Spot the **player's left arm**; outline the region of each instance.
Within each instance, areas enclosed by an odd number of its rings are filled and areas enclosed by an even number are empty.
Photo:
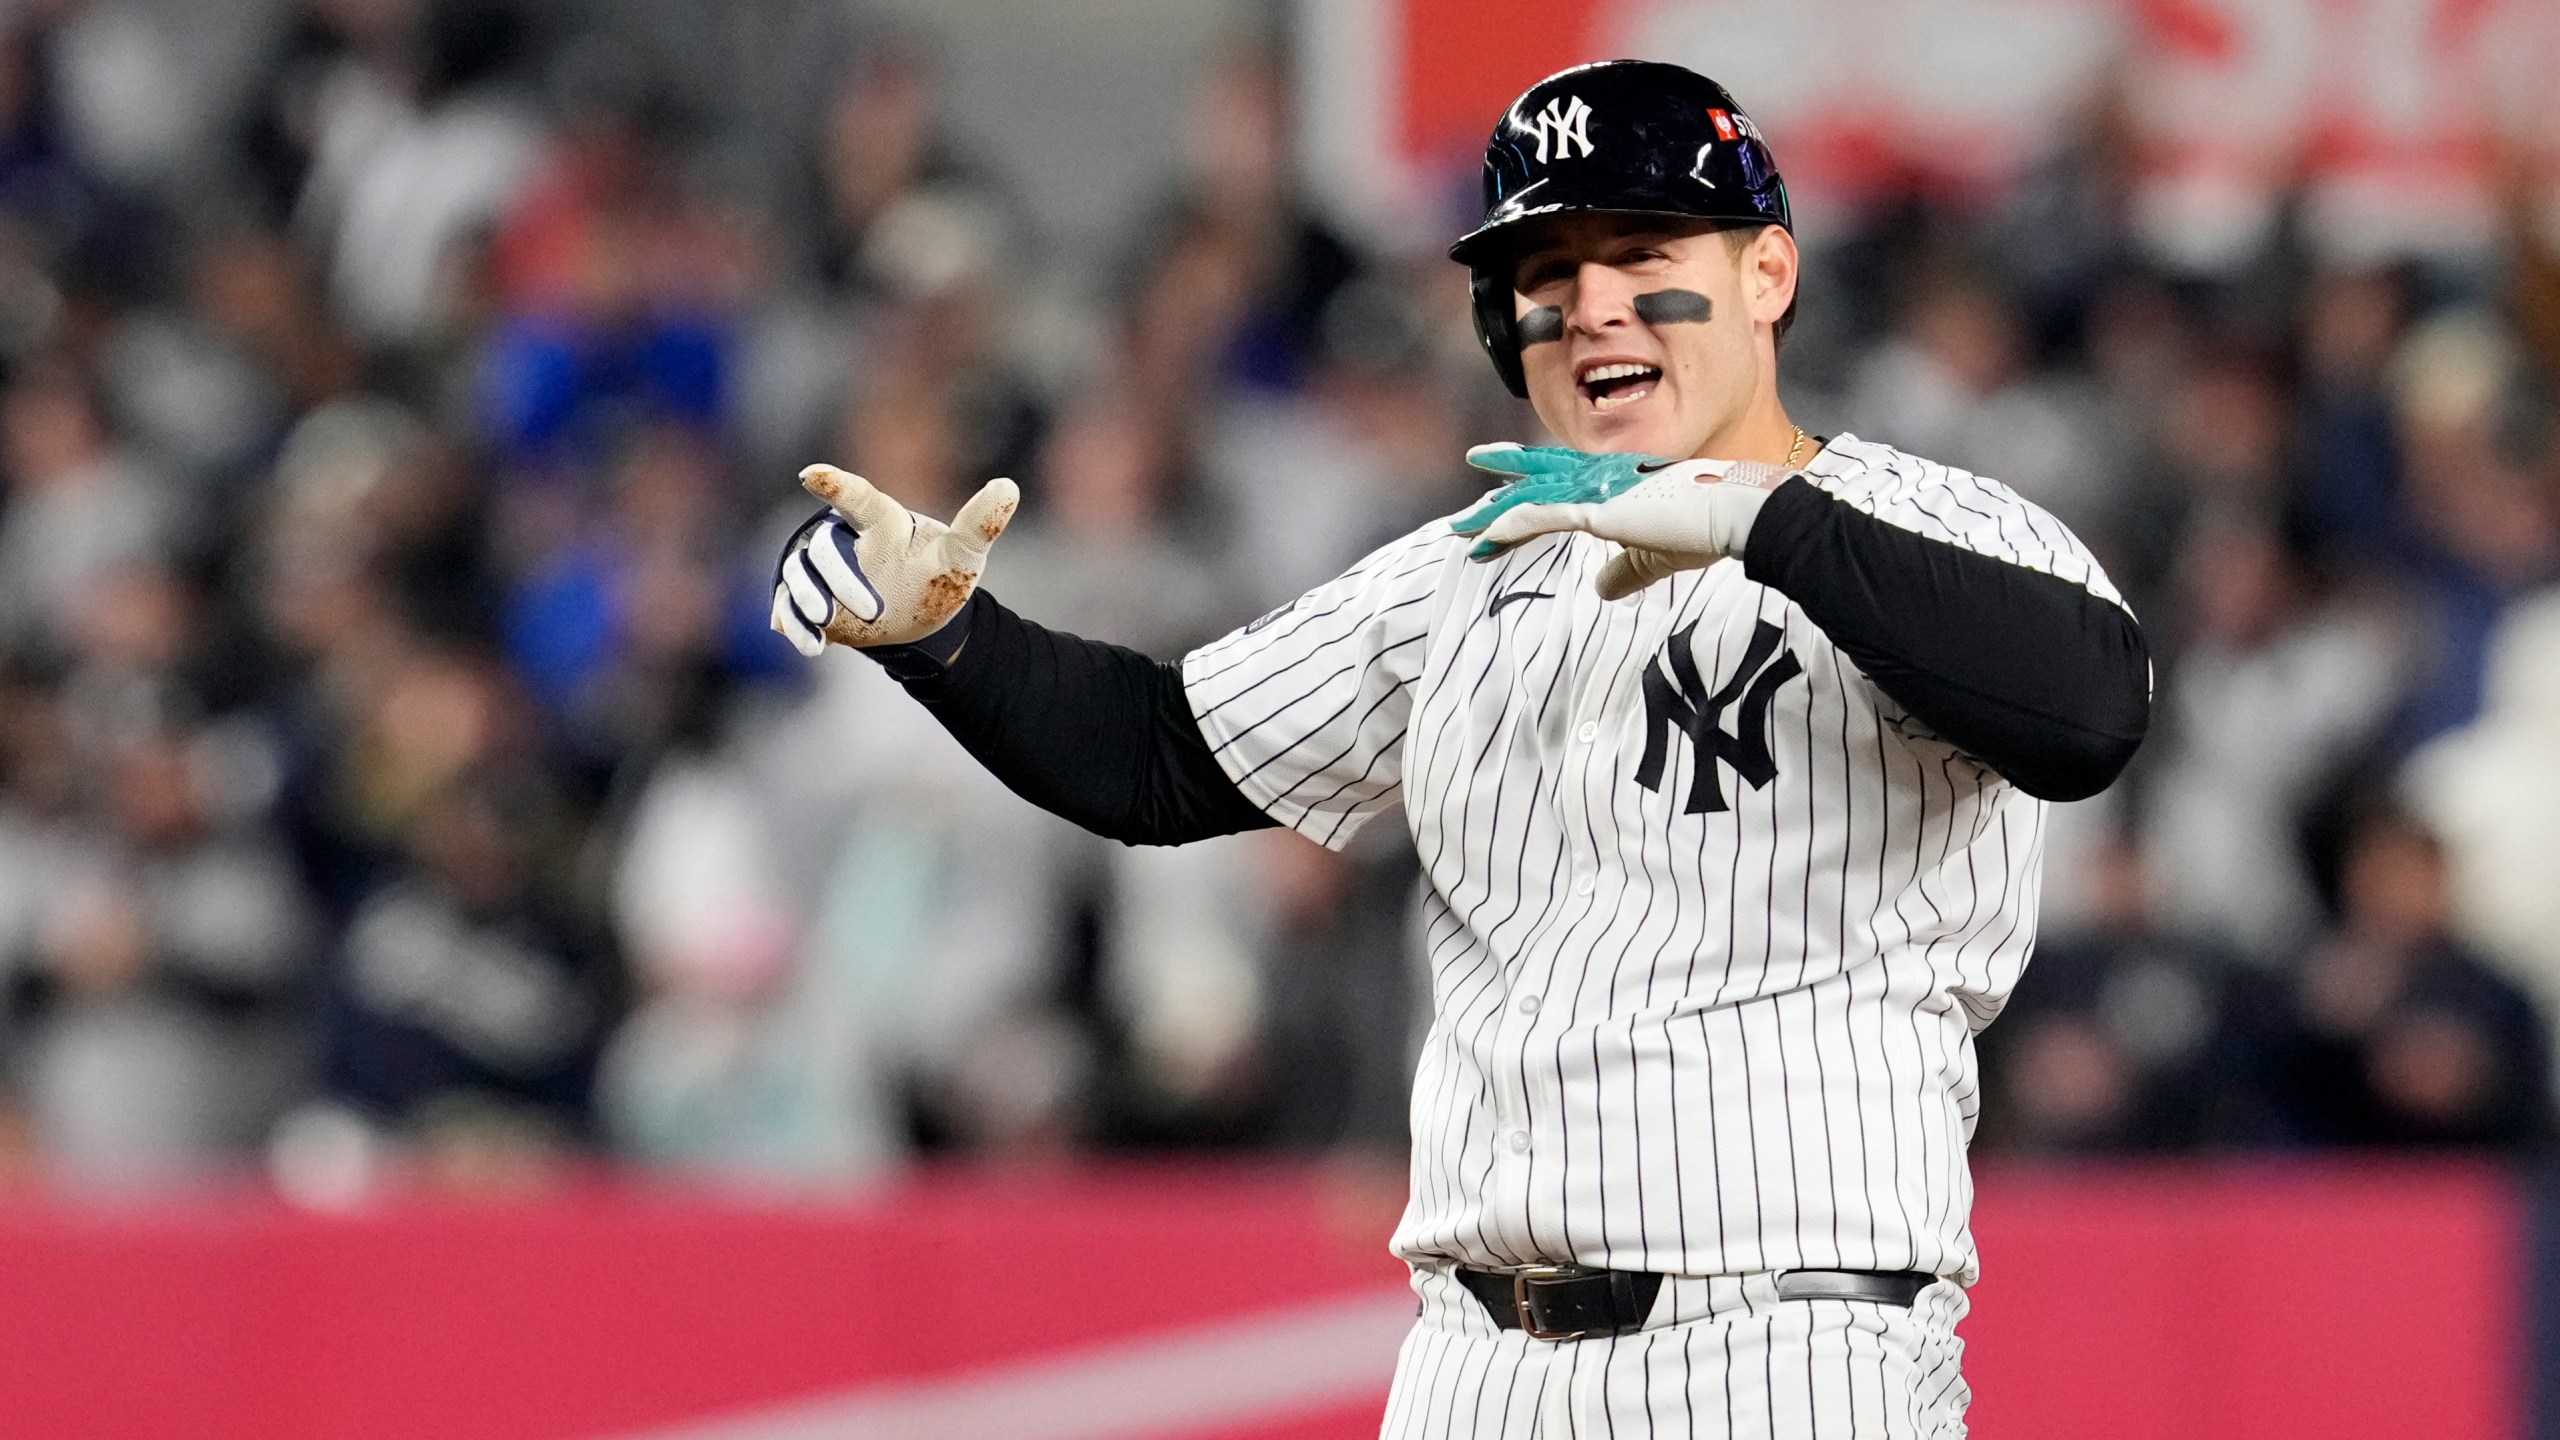
[[[2147,729],[2151,684],[2149,655],[2140,628],[2086,550],[2054,518],[1993,483],[1932,468],[1895,479],[1863,508],[1793,473],[1765,464],[1491,446],[1469,452],[1471,464],[1519,477],[1454,524],[1484,559],[1533,535],[1576,528],[1626,546],[1603,567],[1596,586],[1605,598],[1621,598],[1676,572],[1739,556],[1749,578],[1786,594],[1890,698],[1945,739],[2033,796],[2064,801],[2098,793],[2123,770]]]
[[[2012,496],[1974,498],[1985,507],[2018,511],[1992,520],[2028,532],[2048,529],[2068,545],[2000,545],[2010,554],[1993,554],[1972,525],[1930,534],[1878,516],[1795,475],[1774,488],[1752,522],[1741,556],[1747,576],[1788,596],[1887,695],[1948,741],[2032,795],[2051,800],[2082,799],[2106,789],[2127,765],[2147,730],[2152,686],[2150,656],[2141,629],[2095,565],[2053,519]]]

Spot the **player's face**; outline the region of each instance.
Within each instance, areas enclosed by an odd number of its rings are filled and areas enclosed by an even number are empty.
[[[1533,407],[1552,432],[1575,449],[1690,457],[1733,426],[1760,390],[1775,359],[1772,346],[1756,338],[1755,325],[1773,323],[1794,295],[1795,249],[1784,231],[1771,227],[1741,246],[1703,225],[1675,225],[1638,216],[1560,216],[1530,237],[1515,269],[1515,312],[1519,317],[1523,367]]]

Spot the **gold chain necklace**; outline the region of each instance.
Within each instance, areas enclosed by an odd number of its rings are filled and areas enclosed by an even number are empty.
[[[1799,453],[1807,443],[1809,438],[1801,426],[1795,426],[1793,441],[1783,463],[1782,468],[1794,468]]]

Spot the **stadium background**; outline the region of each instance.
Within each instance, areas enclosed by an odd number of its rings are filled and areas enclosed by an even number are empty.
[[[1029,614],[1170,656],[1474,493],[1459,450],[1535,428],[1477,355],[1443,243],[1465,220],[1485,122],[1525,83],[1569,62],[1632,52],[1725,78],[1768,131],[1795,187],[1812,276],[1786,364],[1793,412],[1996,475],[2070,520],[2134,597],[2162,666],[2155,736],[2115,792],[2057,813],[2039,958],[1983,1049],[1982,1286],[1968,1331],[1983,1436],[2552,1435],[2560,1209],[2544,1198],[2560,960],[2560,11],[2543,0],[1297,0],[731,0],[17,0],[0,60],[0,1436],[1352,1436],[1370,1432],[1405,1305],[1381,1247],[1400,1198],[1404,1071],[1419,1015],[1406,917],[1414,872],[1392,826],[1340,858],[1268,833],[1161,855],[1094,844],[1012,801],[857,656],[805,666],[761,626],[772,549],[807,506],[789,477],[823,455],[938,511],[992,472],[1019,477],[1027,502],[989,583]]]

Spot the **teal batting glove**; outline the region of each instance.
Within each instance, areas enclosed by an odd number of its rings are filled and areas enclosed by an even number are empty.
[[[1497,442],[1470,448],[1465,455],[1468,463],[1475,468],[1519,478],[1529,478],[1570,474],[1595,457],[1588,453],[1565,447],[1548,446],[1525,447],[1512,442]]]
[[[1523,506],[1551,506],[1596,504],[1632,489],[1650,473],[1672,463],[1654,456],[1623,453],[1597,454],[1561,447],[1524,447],[1505,442],[1474,447],[1466,453],[1470,466],[1517,478],[1488,495],[1473,511],[1451,522],[1453,531],[1463,536],[1479,536],[1506,513]],[[1520,540],[1481,540],[1470,552],[1470,559],[1484,561],[1502,554]]]

